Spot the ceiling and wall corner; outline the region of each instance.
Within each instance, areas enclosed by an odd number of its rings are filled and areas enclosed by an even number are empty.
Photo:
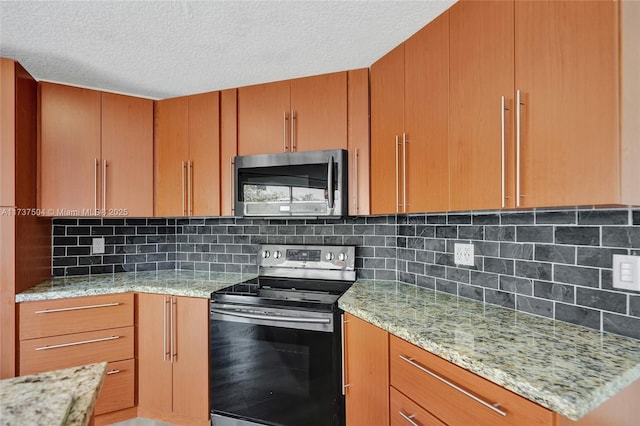
[[[17,60],[37,79],[150,98],[159,99],[345,70],[367,67],[452,5],[454,0],[393,1],[147,1],[59,1],[53,2],[0,0],[0,56]]]

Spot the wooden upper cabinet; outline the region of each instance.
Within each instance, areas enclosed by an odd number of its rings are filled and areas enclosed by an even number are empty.
[[[288,81],[269,83],[239,88],[237,101],[238,115],[238,155],[248,155],[270,153],[289,152],[289,143],[290,123],[289,119],[290,109],[290,85]]]
[[[348,113],[348,127],[349,175],[349,215],[368,215],[370,211],[370,131],[369,108],[369,70],[365,68],[348,71]]]
[[[401,44],[372,65],[370,78],[371,82],[371,214],[386,214],[399,212],[400,195],[399,178],[401,174],[399,156],[399,146],[401,142],[404,119],[404,44]]]
[[[64,216],[66,211],[75,216],[99,208],[100,184],[99,180],[101,153],[100,149],[101,133],[101,92],[92,90],[49,83],[40,83],[40,142],[39,159],[40,163],[39,192],[40,203],[38,208],[48,211],[47,215]]]
[[[436,211],[445,211],[449,204],[448,181],[448,62],[449,17],[447,11],[371,66],[371,113],[372,117],[371,170],[371,210],[373,214]]]
[[[621,202],[620,183],[620,158],[622,154],[618,141],[618,1],[555,1],[551,2],[515,1],[515,89],[521,92],[520,126],[520,207],[584,205],[589,204],[615,204]]]
[[[245,155],[301,151],[347,148],[347,72],[334,73],[239,88],[237,102],[238,118],[238,155]]]
[[[450,210],[494,209],[514,206],[514,189],[512,183],[513,151],[511,147],[513,136],[511,126],[514,101],[514,21],[513,16],[514,4],[510,1],[460,1],[449,10],[450,22],[449,146],[450,186]],[[502,140],[502,119],[504,115],[505,141]],[[505,100],[505,111],[501,109],[503,96]],[[504,164],[502,158],[503,146],[505,154]],[[505,191],[503,200],[503,183]]]
[[[293,123],[290,133],[291,151],[300,152],[304,151],[338,149],[347,149],[347,71],[291,80],[290,84],[291,108],[290,118],[293,113]]]
[[[345,384],[346,426],[363,426],[368,425],[389,426],[389,336],[387,332],[352,315],[346,313],[344,318],[345,366]]]
[[[221,215],[226,216],[232,216],[234,212],[234,161],[235,157],[238,153],[237,148],[237,140],[238,136],[237,127],[237,89],[227,89],[220,92],[220,201]]]
[[[153,215],[153,100],[138,98],[108,93],[102,93],[102,100],[102,197],[101,207],[105,212],[104,216],[119,216],[148,217]]]
[[[211,92],[202,94],[157,101],[155,107],[155,195],[155,216],[215,216],[220,214],[220,137],[219,92]]]

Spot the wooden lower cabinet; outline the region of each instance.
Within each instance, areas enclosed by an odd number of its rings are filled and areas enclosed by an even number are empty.
[[[344,326],[344,343],[346,419],[347,426],[389,426],[389,378],[388,373],[389,363],[388,336],[387,332],[352,315],[345,313]]]
[[[191,424],[208,424],[209,414],[208,401],[209,378],[208,371],[208,314],[208,299],[170,296],[151,294],[137,294],[138,328],[138,416],[147,417],[182,425]]]
[[[437,418],[397,390],[391,386],[390,391],[390,422],[391,426],[405,426],[413,424],[417,424],[423,426],[445,426],[446,424],[442,422]]]

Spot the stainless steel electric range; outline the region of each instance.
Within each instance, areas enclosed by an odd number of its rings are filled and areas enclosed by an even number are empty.
[[[210,309],[210,404],[212,424],[216,426],[275,425],[297,426],[344,425],[344,398],[342,392],[342,338],[340,316],[337,300],[355,280],[355,247],[338,246],[262,245],[258,249],[258,277],[254,279],[212,293]]]

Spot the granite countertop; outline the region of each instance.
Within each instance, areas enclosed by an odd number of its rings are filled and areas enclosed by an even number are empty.
[[[170,295],[209,298],[211,292],[253,278],[254,274],[186,271],[164,271],[119,273],[113,274],[77,276],[50,279],[16,295],[16,302],[21,302],[118,293],[131,292],[157,293]]]
[[[580,418],[640,377],[640,341],[611,334],[603,333],[561,322],[393,281],[374,281],[358,280],[338,302],[343,310],[356,316],[453,363],[573,420]]]
[[[99,363],[0,380],[0,425],[5,426],[27,425],[38,426],[53,426],[57,425],[74,426],[83,426],[89,423],[97,398],[105,377],[107,362]]]

